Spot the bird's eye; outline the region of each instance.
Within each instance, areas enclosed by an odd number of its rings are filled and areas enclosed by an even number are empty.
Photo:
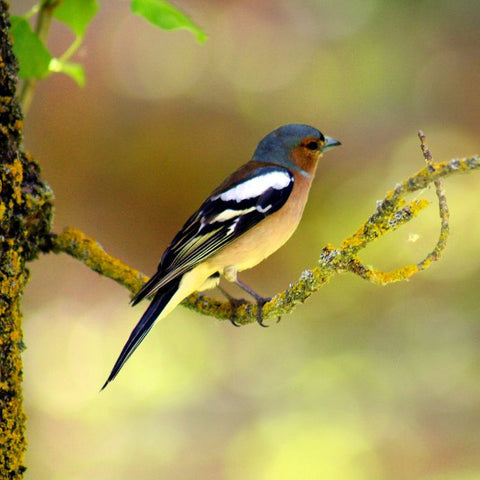
[[[311,150],[317,150],[318,148],[318,143],[316,141],[312,141],[306,144],[306,148],[310,149]]]

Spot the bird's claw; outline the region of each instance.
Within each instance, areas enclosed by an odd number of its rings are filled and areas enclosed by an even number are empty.
[[[232,325],[236,327],[240,327],[241,325],[236,321],[237,313],[237,309],[242,305],[250,303],[247,300],[243,299],[238,299],[231,297],[230,296],[229,301],[232,306],[232,315],[230,319],[229,319]]]
[[[256,317],[257,323],[261,326],[265,328],[269,327],[269,325],[266,325],[263,321],[262,315],[263,307],[263,306],[271,300],[271,296],[266,298],[257,298],[257,313]]]
[[[236,320],[236,313],[238,308],[242,305],[249,304],[248,300],[242,299],[230,298],[229,300],[232,307],[232,317],[229,319],[233,326],[238,327],[242,326]],[[257,307],[256,322],[262,327],[267,328],[270,326],[263,322],[262,314],[263,306],[271,300],[271,296],[266,298],[257,298]],[[281,319],[280,315],[277,320],[277,324]]]

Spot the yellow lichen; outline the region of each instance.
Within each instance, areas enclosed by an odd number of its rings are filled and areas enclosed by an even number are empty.
[[[65,251],[81,261],[91,269],[113,279],[119,283],[126,286],[130,291],[134,292],[138,291],[141,286],[148,278],[144,276],[136,270],[123,264],[121,261],[106,253],[100,244],[80,231],[72,228],[66,228],[63,232],[54,238],[54,251]]]
[[[21,341],[23,337],[22,336],[21,332],[17,331],[13,331],[10,336],[11,341],[16,342],[17,342]]]
[[[13,177],[12,180],[12,184],[14,187],[12,198],[17,204],[21,204],[23,202],[21,185],[23,181],[23,167],[19,159],[17,157],[12,164],[8,167]]]
[[[370,270],[370,276],[369,280],[373,283],[379,285],[386,285],[388,284],[406,280],[415,274],[419,271],[418,267],[415,265],[408,265],[399,269],[389,272],[382,272],[374,270]]]

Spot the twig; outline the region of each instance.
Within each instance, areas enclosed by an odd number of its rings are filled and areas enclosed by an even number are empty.
[[[42,42],[45,44],[47,43],[48,35],[50,28],[51,18],[56,7],[60,4],[61,0],[43,0],[38,10],[38,14],[35,28],[35,32]],[[23,84],[19,98],[22,110],[24,115],[28,112],[34,95],[35,89],[39,80],[35,78],[25,79]]]
[[[428,267],[431,262],[438,260],[442,252],[446,247],[449,231],[449,211],[445,193],[441,181],[438,179],[434,181],[436,193],[439,203],[439,212],[441,220],[441,225],[439,237],[434,249],[422,261],[417,264],[419,270],[423,270]],[[432,155],[426,143],[426,136],[421,129],[418,134],[421,144],[421,148],[429,169],[434,173],[435,167]]]

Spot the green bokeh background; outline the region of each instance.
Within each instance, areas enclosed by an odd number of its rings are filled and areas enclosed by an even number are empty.
[[[255,325],[239,328],[179,308],[155,328],[112,385],[99,395],[99,389],[144,306],[129,308],[127,291],[64,255],[44,257],[31,266],[32,277],[25,300],[25,400],[29,421],[28,479],[125,479],[136,478],[258,480],[471,480],[480,478],[480,175],[476,173],[447,179],[445,186],[451,210],[451,238],[442,260],[408,282],[381,288],[350,275],[338,276],[279,324],[265,330]],[[480,4],[476,1],[299,0],[209,1],[184,0],[177,2],[210,36],[203,47],[187,31],[161,32],[129,12],[128,2],[103,2],[77,58],[87,69],[87,86],[82,90],[61,74],[41,83],[25,125],[26,145],[39,162],[56,195],[56,230],[75,225],[96,238],[110,252],[149,275],[154,272],[161,253],[185,219],[228,173],[248,159],[261,137],[283,123],[309,123],[344,143],[323,159],[302,223],[288,244],[260,266],[241,277],[266,296],[280,291],[315,263],[325,243],[337,245],[367,218],[388,189],[423,166],[416,130],[423,129],[437,161],[480,153]],[[420,217],[363,252],[362,260],[382,270],[420,261],[434,246],[440,227],[435,203]],[[55,25],[49,47],[60,55],[72,38],[63,26]],[[15,13],[24,12],[33,2],[17,0],[11,5]],[[435,201],[432,188],[419,194]]]

